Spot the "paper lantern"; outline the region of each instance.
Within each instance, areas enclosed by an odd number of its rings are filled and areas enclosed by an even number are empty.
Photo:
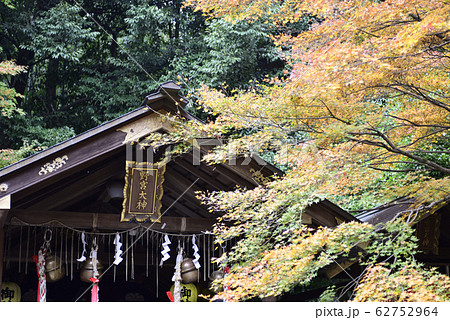
[[[181,283],[182,288],[181,291],[181,302],[197,302],[198,292],[196,285],[189,283],[190,284]],[[174,286],[173,284],[170,290],[173,296],[174,292]]]
[[[21,291],[20,287],[16,283],[8,282],[3,282],[1,288],[1,302],[20,302],[21,300]]]

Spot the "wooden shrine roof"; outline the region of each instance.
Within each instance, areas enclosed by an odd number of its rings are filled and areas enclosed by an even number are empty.
[[[122,209],[122,199],[111,199],[107,190],[113,185],[123,183],[125,174],[125,161],[137,156],[126,151],[131,142],[144,138],[153,132],[167,132],[171,130],[171,123],[167,119],[167,114],[178,114],[188,120],[199,121],[182,108],[188,103],[185,98],[179,96],[180,87],[173,82],[167,82],[160,85],[158,91],[145,97],[143,105],[135,110],[0,170],[0,185],[7,186],[0,193],[0,198],[8,202],[9,215],[7,224],[28,224],[43,225],[55,221],[77,228],[116,230],[122,230],[134,227],[128,222],[120,222],[120,213]],[[199,149],[193,150],[171,160],[167,165],[163,187],[164,193],[162,200],[162,221],[153,225],[152,229],[159,229],[164,226],[164,232],[197,232],[209,229],[216,220],[218,213],[212,214],[196,197],[196,191],[233,190],[237,187],[253,188],[259,185],[262,179],[275,175],[279,176],[284,173],[256,156],[236,160],[235,164],[227,163],[215,165],[197,164],[192,160],[209,150],[214,143],[207,143]],[[329,201],[324,201],[309,207],[303,217],[304,223],[332,227],[342,222],[356,219]]]
[[[14,220],[37,224],[44,224],[54,220],[76,227],[120,230],[130,228],[130,223],[119,222],[122,206],[121,199],[109,199],[107,189],[115,183],[123,183],[125,172],[125,160],[136,155],[127,153],[127,146],[132,142],[143,138],[153,132],[166,132],[171,130],[171,125],[167,118],[167,114],[179,114],[187,120],[200,121],[182,109],[188,101],[178,95],[180,87],[171,81],[161,84],[156,93],[147,96],[142,106],[135,110],[0,170],[0,184],[4,186],[0,194],[0,198],[10,201],[9,221],[14,224]],[[258,177],[251,172],[259,172],[265,177],[284,174],[269,163],[259,164],[254,158],[249,162],[245,159],[238,159],[236,165],[226,164],[215,165],[193,165],[193,160],[199,153],[192,150],[187,153],[172,160],[167,164],[164,185],[164,193],[161,213],[165,212],[162,221],[167,231],[196,232],[210,228],[217,215],[209,213],[196,197],[195,191],[232,190],[237,186],[251,188],[259,184]],[[207,151],[201,147],[200,153]]]

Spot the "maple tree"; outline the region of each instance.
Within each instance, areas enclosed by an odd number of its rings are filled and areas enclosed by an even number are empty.
[[[2,77],[0,81],[0,117],[10,118],[14,113],[21,114],[25,112],[17,106],[17,98],[22,97],[22,94],[17,93],[15,89],[9,86],[8,81],[11,77],[25,71],[27,69],[23,66],[18,65],[13,61],[7,60],[0,62],[0,76]],[[10,149],[0,149],[0,168],[15,162],[26,156],[34,147],[25,142],[24,143],[24,147],[17,151]]]
[[[414,266],[406,266],[400,270],[393,273],[391,269],[387,268],[382,265],[376,265],[369,268],[358,289],[355,296],[354,301],[361,302],[371,301],[388,302],[396,301],[401,302],[421,302],[426,301],[433,302],[450,301],[450,279],[446,276],[433,271],[421,269]]]
[[[450,200],[450,160],[449,153],[450,105],[449,96],[450,5],[444,0],[333,1],[187,0],[185,4],[214,17],[220,17],[231,20],[264,21],[279,30],[274,39],[288,65],[284,77],[267,79],[245,91],[234,91],[230,94],[204,87],[198,93],[202,108],[214,116],[215,121],[200,129],[194,125],[181,130],[191,138],[202,134],[228,138],[230,142],[204,158],[212,162],[226,161],[230,156],[249,155],[271,151],[277,164],[288,167],[286,175],[252,190],[213,193],[202,196],[203,201],[214,210],[226,213],[223,219],[237,221],[235,225],[226,226],[219,223],[216,227],[219,242],[238,235],[242,239],[234,249],[218,262],[233,265],[223,284],[231,289],[221,295],[231,301],[282,294],[296,285],[308,283],[317,273],[318,269],[331,263],[333,255],[354,247],[362,241],[370,227],[360,224],[342,225],[333,230],[322,229],[310,234],[301,224],[301,214],[308,205],[326,198],[348,209],[363,209],[403,196],[416,199],[417,205],[429,210]],[[367,300],[367,290],[388,267],[393,272],[390,277],[400,277],[403,282],[411,284],[413,272],[421,278],[419,288],[434,288],[422,265],[413,264],[413,258],[408,254],[403,267],[380,265],[372,259],[356,295],[356,299]],[[406,224],[396,234],[410,235],[401,243],[391,244],[390,250],[397,251],[407,243],[416,248],[413,237]],[[311,27],[304,33],[290,27],[305,16],[310,17]],[[389,278],[378,284],[381,292],[390,289],[396,283]],[[342,227],[349,236],[333,243]],[[424,294],[417,299],[432,300],[432,295]],[[392,295],[391,300],[408,300],[398,295]],[[335,249],[323,255],[325,245]],[[174,139],[188,141],[179,134]],[[448,300],[448,293],[439,296]],[[385,227],[399,226],[394,222]]]
[[[9,116],[14,112],[22,112],[22,110],[16,107],[17,98],[21,96],[14,89],[9,87],[7,81],[0,81],[0,115],[5,117]],[[14,61],[0,61],[0,76],[6,78],[9,76],[13,76],[24,71],[26,67],[15,64]]]

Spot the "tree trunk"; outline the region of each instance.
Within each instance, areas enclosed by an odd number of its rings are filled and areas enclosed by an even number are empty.
[[[45,104],[46,108],[49,113],[55,111],[56,105],[57,95],[58,75],[59,59],[50,58],[48,64],[45,85],[45,90],[46,94],[45,99]]]
[[[23,72],[13,77],[12,81],[12,85],[16,92],[20,94],[24,95],[27,88],[28,76],[28,72]],[[19,49],[16,60],[17,65],[29,66],[33,62],[34,58],[34,52],[27,50],[23,49]],[[20,108],[22,103],[22,98],[17,98],[17,104]]]

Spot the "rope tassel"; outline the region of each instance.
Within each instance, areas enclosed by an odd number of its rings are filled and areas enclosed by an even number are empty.
[[[45,256],[50,246],[50,242],[52,238],[52,233],[51,229],[47,229],[44,234],[44,242],[39,250],[37,255],[33,256],[34,261],[36,262],[38,281],[37,302],[46,302],[46,292],[47,294],[46,280],[45,267],[46,263]]]
[[[98,262],[97,254],[98,250],[97,242],[95,238],[94,243],[90,255],[91,260],[92,258],[93,266],[93,277],[89,278],[89,280],[93,283],[92,287],[91,296],[91,302],[99,302],[99,294],[98,296],[99,290],[98,283],[99,281]]]
[[[33,256],[34,261],[35,260],[37,268],[38,282],[37,302],[46,302],[46,285],[45,264],[46,264],[45,257],[46,249],[41,248],[38,253],[38,255]]]
[[[92,277],[88,279],[93,283],[91,294],[91,302],[99,302],[98,292],[99,292],[98,284],[99,280],[96,278]]]

